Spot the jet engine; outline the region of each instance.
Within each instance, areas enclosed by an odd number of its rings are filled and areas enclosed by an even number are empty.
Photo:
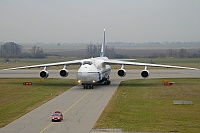
[[[148,78],[149,76],[149,71],[148,70],[144,70],[141,72],[141,76],[144,78]]]
[[[60,70],[60,76],[63,77],[67,77],[69,73],[68,70],[63,68],[63,69]]]
[[[40,77],[44,79],[45,79],[49,76],[49,72],[46,70],[42,70],[40,73]]]
[[[126,70],[122,68],[118,70],[118,74],[120,77],[124,77],[126,74]]]

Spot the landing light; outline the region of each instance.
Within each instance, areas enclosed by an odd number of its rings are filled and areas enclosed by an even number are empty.
[[[81,83],[81,80],[76,81],[79,83]]]
[[[95,83],[95,80],[91,81],[94,83]]]

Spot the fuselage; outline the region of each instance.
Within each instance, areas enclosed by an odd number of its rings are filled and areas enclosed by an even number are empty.
[[[100,82],[104,82],[102,81],[109,79],[109,74],[110,76],[111,69],[110,65],[106,65],[104,64],[104,60],[106,60],[109,58],[105,57],[98,57],[96,58],[92,58],[83,60],[82,64],[78,70],[77,75],[77,81],[82,84],[92,84]]]

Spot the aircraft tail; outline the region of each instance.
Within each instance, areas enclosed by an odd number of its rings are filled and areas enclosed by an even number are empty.
[[[105,39],[105,30],[104,28],[103,41],[101,49],[100,56],[100,57],[104,57],[105,55],[105,42],[106,44]]]

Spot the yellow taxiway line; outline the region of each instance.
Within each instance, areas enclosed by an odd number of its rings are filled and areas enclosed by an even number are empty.
[[[79,99],[72,105],[66,110],[65,110],[63,114],[65,114],[66,113],[78,103],[91,92],[91,90],[89,91],[83,96]],[[42,133],[54,123],[52,122],[46,126],[40,133]]]

